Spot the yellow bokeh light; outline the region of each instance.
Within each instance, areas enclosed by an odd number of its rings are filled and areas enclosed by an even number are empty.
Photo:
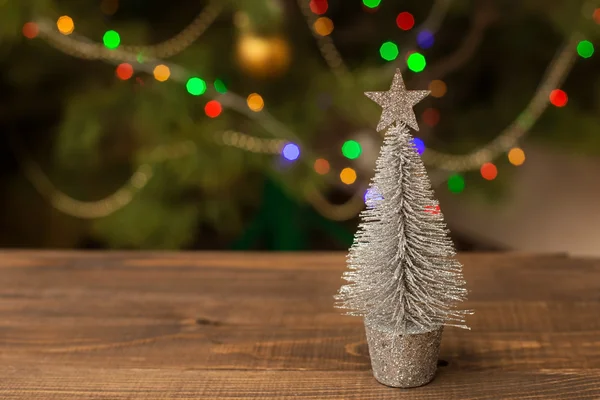
[[[357,177],[356,171],[354,169],[347,167],[342,170],[340,174],[340,178],[343,183],[349,185],[353,184],[356,181]]]
[[[447,90],[447,85],[441,80],[432,80],[429,85],[429,89],[431,92],[431,96],[438,98],[442,97],[446,94]]]
[[[61,16],[57,21],[57,27],[60,33],[64,35],[70,35],[74,30],[74,23],[72,18],[68,16],[64,15],[66,16]]]
[[[264,101],[262,97],[258,94],[257,93],[253,93],[248,96],[247,100],[247,104],[249,108],[253,111],[257,112],[261,111],[264,107]]]
[[[526,158],[525,154],[523,150],[519,148],[513,148],[509,151],[508,156],[509,161],[512,165],[519,166],[521,165],[525,162]]]
[[[154,78],[158,81],[163,82],[169,79],[170,75],[170,69],[166,65],[160,64],[155,67],[153,71]]]
[[[327,36],[331,34],[334,28],[334,26],[333,22],[330,18],[324,17],[320,17],[314,22],[313,27],[316,33],[317,33],[322,36]]]

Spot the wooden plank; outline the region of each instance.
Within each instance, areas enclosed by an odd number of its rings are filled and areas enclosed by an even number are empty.
[[[440,367],[433,382],[421,388],[402,390],[386,387],[376,382],[369,371],[354,372],[266,371],[216,371],[137,369],[117,369],[41,368],[34,366],[0,367],[0,375],[4,377],[0,385],[0,392],[3,400],[16,399],[39,400],[55,399],[66,400],[96,399],[125,400],[180,400],[289,399],[329,400],[333,399],[356,400],[446,400],[511,399],[588,400],[600,398],[599,371],[551,370],[522,372],[500,371],[476,371],[465,374]]]
[[[0,253],[0,399],[85,398],[135,399],[238,398],[275,398],[354,399],[403,398],[415,392],[427,399],[470,398],[600,398],[600,261],[589,259],[573,259],[563,255],[495,254],[460,255],[471,291],[468,307],[477,311],[469,320],[472,332],[450,328],[445,331],[440,358],[448,362],[434,383],[416,391],[389,390],[373,381],[361,319],[341,315],[333,307],[333,296],[339,287],[344,266],[344,254],[178,253],[82,253],[9,251]]]

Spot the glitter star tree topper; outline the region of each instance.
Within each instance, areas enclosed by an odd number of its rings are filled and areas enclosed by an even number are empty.
[[[398,69],[390,90],[385,92],[366,92],[368,97],[382,106],[383,112],[377,131],[388,128],[370,187],[366,210],[361,213],[361,222],[348,256],[348,270],[343,277],[347,282],[338,292],[336,305],[347,310],[348,315],[363,316],[374,375],[381,383],[395,387],[411,387],[424,385],[434,378],[443,325],[464,327],[465,310],[457,310],[457,305],[466,298],[461,264],[455,257],[455,251],[421,159],[413,143],[408,127],[419,130],[412,107],[428,95],[429,91],[407,90]]]

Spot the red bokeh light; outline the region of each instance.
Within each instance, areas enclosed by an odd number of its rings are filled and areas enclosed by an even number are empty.
[[[594,23],[600,24],[600,8],[596,8],[593,14],[593,20],[596,22]]]
[[[321,15],[326,13],[328,8],[328,1],[326,0],[311,0],[310,3],[310,8],[312,12],[318,15]]]
[[[215,118],[219,116],[220,115],[222,111],[222,107],[220,103],[219,102],[215,100],[210,100],[205,106],[205,112],[207,116],[211,118]]]
[[[408,12],[402,12],[397,16],[396,23],[399,28],[406,31],[411,29],[415,26],[415,22],[414,18],[412,14]]]
[[[428,108],[423,112],[422,117],[424,123],[431,127],[435,126],[439,123],[440,119],[440,112],[436,109],[432,108]]]
[[[558,89],[554,89],[550,94],[549,99],[552,104],[557,107],[562,107],[566,105],[568,101],[568,97],[566,93],[562,90]]]
[[[37,24],[33,22],[28,22],[26,23],[25,23],[22,29],[22,33],[26,38],[31,39],[36,38],[39,33],[39,28]]]
[[[126,63],[122,63],[117,67],[116,71],[116,75],[119,79],[123,80],[127,80],[133,76],[134,70],[131,64]]]
[[[481,167],[480,172],[483,178],[487,180],[494,180],[497,176],[498,173],[497,168],[494,164],[488,162],[488,163],[483,164]]]

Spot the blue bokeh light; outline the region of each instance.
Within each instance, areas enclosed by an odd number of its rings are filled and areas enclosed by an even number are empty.
[[[431,32],[427,30],[422,30],[424,31],[419,32],[417,36],[417,42],[419,46],[423,49],[427,49],[431,48],[434,44],[434,36]]]
[[[426,148],[425,144],[424,144],[423,140],[422,140],[418,138],[415,138],[411,141],[413,141],[413,145],[414,145],[419,155],[422,155]]]
[[[374,207],[380,202],[384,199],[382,195],[376,188],[372,187],[368,189],[367,189],[364,196],[364,200],[367,207],[372,208]]]
[[[294,161],[298,159],[300,155],[300,150],[299,146],[293,143],[288,143],[283,147],[282,152],[282,154],[284,158],[290,161]]]

